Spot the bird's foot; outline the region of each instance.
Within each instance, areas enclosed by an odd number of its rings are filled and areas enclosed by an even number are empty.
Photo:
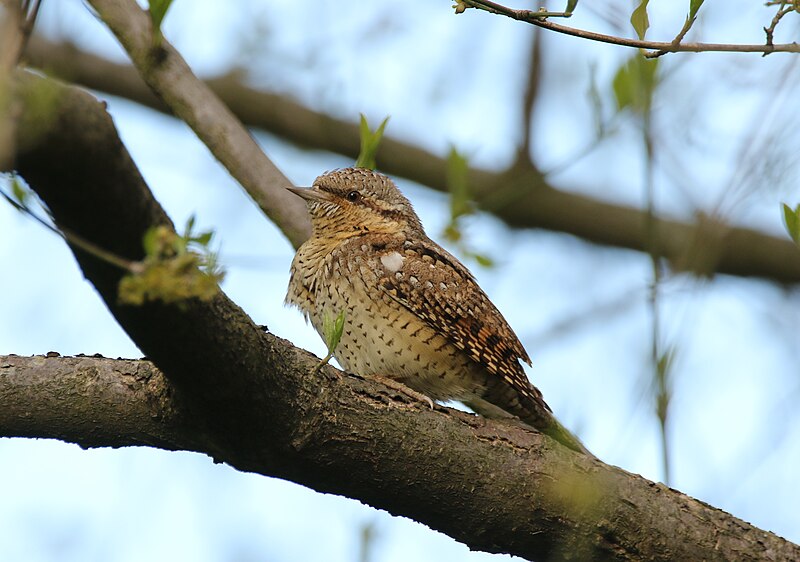
[[[434,408],[434,401],[428,396],[412,389],[401,382],[382,375],[373,374],[368,377],[371,378],[394,390],[399,392],[415,400],[423,403],[429,406],[432,411]]]

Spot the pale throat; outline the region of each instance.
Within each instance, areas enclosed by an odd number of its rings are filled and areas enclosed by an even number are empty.
[[[395,235],[399,232],[404,232],[408,229],[406,223],[367,216],[363,216],[354,221],[352,217],[340,216],[342,217],[328,217],[312,220],[313,232],[313,237],[330,241],[342,242],[351,238],[373,234],[388,234]]]

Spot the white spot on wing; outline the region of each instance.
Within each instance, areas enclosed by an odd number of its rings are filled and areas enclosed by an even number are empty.
[[[381,256],[380,260],[382,264],[388,271],[393,273],[399,271],[402,267],[404,261],[404,257],[398,252],[395,251],[382,256]]]

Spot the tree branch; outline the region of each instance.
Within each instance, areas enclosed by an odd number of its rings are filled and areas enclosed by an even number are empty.
[[[487,0],[457,0],[461,3],[473,8],[508,17],[512,19],[525,22],[547,30],[588,40],[641,49],[649,49],[651,53],[645,53],[645,57],[654,58],[667,53],[682,52],[743,52],[769,54],[776,52],[800,53],[800,44],[795,42],[786,44],[773,44],[770,39],[766,44],[724,44],[689,42],[690,43],[648,41],[607,35],[566,26],[549,21],[542,13],[533,10],[515,9]]]
[[[615,468],[550,449],[544,438],[521,427],[485,422],[461,412],[414,407],[350,375],[308,377],[315,360],[300,352],[283,375],[308,378],[307,383],[317,387],[316,399],[297,421],[307,426],[278,442],[261,440],[262,460],[252,461],[252,452],[226,448],[222,450],[197,427],[198,412],[191,412],[181,400],[181,392],[149,362],[87,357],[70,358],[0,356],[0,437],[55,438],[87,447],[119,447],[137,445],[200,452],[240,469],[285,478],[321,491],[341,493],[428,524],[479,550],[513,553],[530,559],[655,560],[690,559],[722,560],[734,553],[743,560],[754,560],[770,552],[775,560],[789,560],[800,553],[800,548],[675,491]],[[272,402],[261,406],[263,424],[272,424]],[[277,346],[291,351],[291,345],[268,335]],[[347,471],[347,477],[335,484],[335,475]]]
[[[148,361],[113,359],[94,357],[58,357],[56,353],[43,357],[0,356],[0,437],[52,438],[78,444],[84,448],[95,447],[149,446],[169,450],[202,450],[197,421],[167,379]]]
[[[522,174],[513,171],[497,173],[473,168],[469,170],[469,182],[477,204],[515,228],[542,228],[572,234],[590,242],[646,252],[645,215],[642,211],[555,189],[535,170]],[[665,219],[658,219],[658,229],[664,235],[659,253],[670,260],[675,268],[707,275],[718,273],[766,278],[781,283],[800,283],[800,253],[790,240],[767,235],[755,230],[730,226],[699,217],[697,224]],[[262,128],[291,142],[356,158],[359,150],[359,133],[356,125],[311,110],[284,96],[257,91],[242,84],[236,76],[230,75],[208,80],[207,84],[239,118],[251,126]],[[56,44],[34,37],[25,55],[32,64],[91,88],[126,98],[161,111],[169,111],[142,81],[133,67],[113,63],[64,43]],[[385,136],[378,153],[379,167],[385,172],[407,178],[440,191],[447,192],[445,160],[408,143]],[[499,197],[505,193],[517,194],[501,202]]]
[[[287,237],[295,249],[310,236],[311,230],[305,204],[284,188],[294,186],[265,155],[250,134],[224,103],[201,81],[196,78],[180,54],[161,36],[155,41],[151,18],[132,0],[89,0],[91,4],[127,51],[140,75],[148,85],[178,117],[187,123],[212,153]]]
[[[86,446],[148,445],[201,451],[236,468],[291,480],[319,491],[344,495],[427,524],[480,551],[511,553],[531,559],[655,560],[702,559],[798,559],[799,547],[678,492],[566,450],[540,434],[512,423],[495,423],[440,407],[433,410],[379,384],[339,372],[328,366],[313,374],[317,358],[260,329],[222,293],[209,302],[191,300],[175,305],[153,303],[138,307],[122,305],[116,299],[120,271],[73,247],[79,265],[119,322],[165,376],[159,375],[148,362],[81,359],[0,357],[0,435],[69,439]],[[119,140],[104,106],[86,93],[28,74],[20,74],[16,92],[22,105],[16,168],[45,202],[59,224],[131,260],[141,256],[142,235],[149,226],[169,223]],[[47,91],[53,106],[42,112],[42,93]]]
[[[774,33],[777,26],[784,16],[792,12],[796,12],[800,13],[800,7],[795,0],[791,5],[785,6],[781,5],[772,20],[769,26],[763,28],[766,35],[766,45],[773,45]]]

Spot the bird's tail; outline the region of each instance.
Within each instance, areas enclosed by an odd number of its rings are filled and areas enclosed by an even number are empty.
[[[543,433],[551,437],[563,445],[569,448],[592,458],[596,458],[585,446],[580,440],[560,423],[555,417],[551,415],[551,421],[547,427],[537,428]]]
[[[478,414],[491,419],[517,418],[525,424],[550,437],[568,448],[592,458],[596,458],[583,444],[580,440],[561,424],[555,417],[549,407],[540,396],[530,396],[528,400],[519,401],[519,395],[515,391],[511,397],[510,387],[497,387],[506,393],[502,396],[497,396],[489,393],[483,398],[474,398],[463,402]],[[497,406],[498,403],[502,403],[504,407]],[[489,390],[493,390],[490,386]]]

